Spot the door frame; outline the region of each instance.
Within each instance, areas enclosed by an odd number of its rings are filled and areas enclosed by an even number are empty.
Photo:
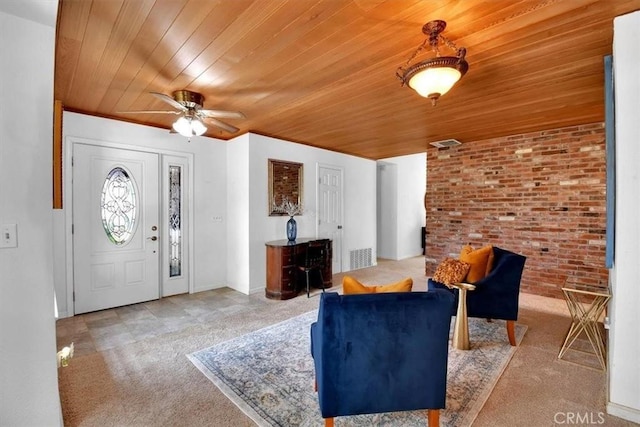
[[[161,149],[155,150],[130,144],[119,143],[73,136],[64,137],[63,180],[64,231],[65,241],[65,276],[67,304],[67,316],[75,316],[74,291],[74,252],[72,227],[73,229],[73,183],[72,179],[73,173],[72,167],[65,167],[65,165],[72,165],[72,159],[75,144],[80,144],[157,154],[159,158],[159,174],[163,176],[162,163],[165,156],[181,157],[186,159],[188,167],[186,172],[187,185],[186,192],[188,199],[186,212],[189,224],[187,232],[188,240],[187,244],[189,257],[187,269],[189,277],[188,282],[189,293],[193,293],[195,289],[193,256],[194,252],[194,240],[193,159],[193,153],[188,153]],[[168,209],[167,202],[162,195],[166,185],[164,177],[160,175],[159,199],[161,204],[158,218],[162,219],[164,210]],[[159,295],[162,295],[162,288],[164,259],[167,255],[161,244],[158,248],[160,254],[159,271]],[[162,228],[160,236],[166,238],[166,231]]]

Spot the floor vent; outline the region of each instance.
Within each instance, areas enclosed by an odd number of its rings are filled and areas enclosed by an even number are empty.
[[[350,270],[354,270],[373,266],[372,265],[372,248],[366,248],[364,249],[358,249],[350,251]]]

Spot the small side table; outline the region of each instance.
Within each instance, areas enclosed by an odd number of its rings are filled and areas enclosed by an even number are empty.
[[[466,297],[467,291],[473,291],[476,287],[472,284],[459,282],[461,283],[452,283],[450,287],[459,289],[458,300],[458,304],[456,316],[456,320],[454,326],[454,332],[452,340],[452,344],[454,348],[462,350],[467,350],[470,348],[468,328],[468,322],[466,302]]]
[[[608,290],[599,288],[591,290],[567,287],[562,288],[568,308],[572,318],[572,323],[557,358],[561,359],[571,347],[581,333],[584,331],[588,338],[593,348],[603,370],[606,370],[606,351],[603,333],[599,325],[601,316],[604,311],[611,296]]]

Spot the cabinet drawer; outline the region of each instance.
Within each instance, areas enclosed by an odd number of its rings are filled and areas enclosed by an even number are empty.
[[[295,265],[295,252],[291,246],[291,248],[287,247],[288,248],[282,248],[281,251],[281,261],[283,266],[288,266]]]
[[[296,276],[297,270],[295,266],[290,266],[288,267],[283,267],[282,272],[281,281],[283,288],[291,289],[295,288],[296,282]]]

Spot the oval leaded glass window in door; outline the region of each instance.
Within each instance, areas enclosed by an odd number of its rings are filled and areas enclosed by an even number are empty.
[[[117,245],[125,245],[133,235],[137,224],[137,196],[134,184],[129,175],[122,167],[115,167],[108,174],[103,185],[101,201],[101,207],[102,223],[106,234],[110,241]]]

